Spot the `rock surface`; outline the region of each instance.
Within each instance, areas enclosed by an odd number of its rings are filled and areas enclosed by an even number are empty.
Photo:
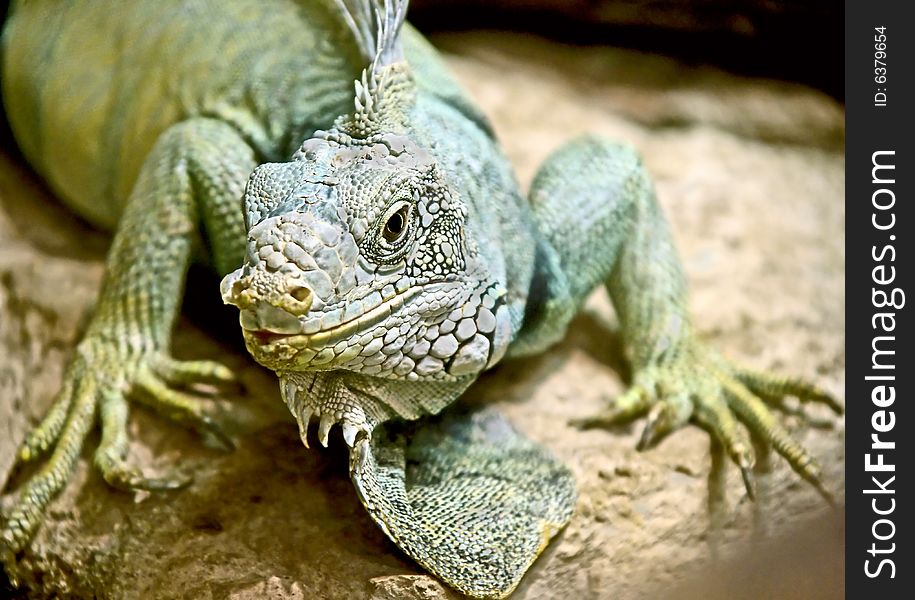
[[[641,150],[673,228],[692,286],[692,308],[698,330],[724,352],[756,366],[811,376],[841,398],[844,381],[844,117],[842,107],[824,95],[797,85],[742,78],[657,57],[604,48],[570,48],[527,37],[462,34],[435,37],[460,79],[488,113],[524,184],[548,152],[578,133],[591,132],[630,142]],[[195,474],[195,482],[184,492],[128,495],[109,488],[91,467],[92,437],[69,487],[54,503],[22,566],[32,575],[21,595],[115,598],[449,598],[454,596],[396,550],[363,512],[346,475],[346,451],[338,438],[329,450],[304,450],[272,377],[225,340],[236,337],[185,317],[176,331],[175,353],[179,358],[216,357],[238,371],[249,392],[226,400],[241,406],[249,417],[235,425],[238,448],[233,454],[207,448],[196,437],[138,409],[133,411],[131,460],[154,472],[178,463]],[[578,432],[565,421],[591,414],[624,389],[625,367],[609,301],[598,291],[574,323],[567,339],[544,357],[503,365],[470,391],[475,400],[496,403],[522,431],[553,449],[574,470],[581,492],[573,521],[530,571],[513,598],[760,597],[835,597],[842,593],[843,566],[841,521],[779,460],[770,476],[763,542],[737,475],[730,473],[730,510],[719,562],[710,560],[705,505],[708,445],[705,433],[689,426],[648,453],[634,451],[639,428]],[[7,479],[16,446],[48,406],[100,282],[107,239],[70,216],[8,152],[0,156],[0,477]],[[838,491],[844,487],[844,419],[818,428],[788,417],[795,435],[823,462],[827,481]],[[215,291],[191,303],[219,304]],[[795,527],[811,523],[809,532],[798,537]],[[822,411],[809,410],[816,419],[830,421]]]

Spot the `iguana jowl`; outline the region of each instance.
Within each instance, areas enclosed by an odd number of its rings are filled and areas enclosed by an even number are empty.
[[[558,340],[592,289],[605,284],[618,313],[635,375],[632,388],[585,425],[603,425],[648,414],[640,445],[647,448],[690,420],[711,431],[714,454],[731,456],[752,491],[749,433],[784,456],[798,473],[827,495],[814,460],[783,429],[763,401],[788,395],[841,407],[811,384],[736,366],[698,342],[687,315],[685,278],[647,175],[632,149],[593,136],[572,141],[546,160],[525,199],[486,122],[462,93],[426,42],[403,22],[407,3],[255,1],[104,3],[16,2],[3,34],[3,94],[10,123],[26,157],[64,199],[90,221],[116,230],[98,308],[48,415],[24,442],[18,458],[25,463],[53,450],[46,465],[20,489],[0,539],[8,567],[36,530],[47,504],[66,483],[88,431],[98,422],[103,433],[94,460],[107,482],[120,488],[169,489],[186,483],[178,478],[149,479],[126,464],[128,397],[137,398],[198,429],[222,435],[198,400],[177,388],[193,381],[230,381],[232,373],[217,363],[175,361],[167,351],[188,264],[196,252],[223,275],[222,299],[238,307],[246,344],[255,359],[278,373],[282,392],[306,443],[312,419],[322,444],[337,424],[351,450],[351,474],[358,494],[374,519],[405,552],[452,586],[475,597],[508,595],[547,541],[570,519],[575,490],[567,470],[489,411],[433,418],[456,400],[481,372],[507,357],[541,352]],[[388,424],[419,419],[420,425],[406,432]],[[721,489],[711,489],[711,499],[720,505]]]

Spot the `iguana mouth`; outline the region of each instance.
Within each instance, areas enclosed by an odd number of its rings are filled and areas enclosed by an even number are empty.
[[[277,333],[272,331],[260,329],[243,329],[245,337],[260,346],[271,346],[280,342],[292,346],[317,350],[331,346],[352,335],[375,326],[382,322],[392,314],[400,309],[420,292],[422,286],[416,286],[396,295],[372,309],[335,326],[312,333]]]
[[[295,334],[285,334],[277,333],[267,330],[244,330],[244,332],[252,337],[255,342],[262,346],[270,345],[282,339],[290,337]]]

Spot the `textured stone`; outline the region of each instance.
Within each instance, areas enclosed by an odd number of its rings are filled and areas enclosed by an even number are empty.
[[[373,587],[371,600],[438,600],[444,598],[456,597],[456,594],[449,593],[443,585],[430,576],[402,575],[398,576],[380,577],[370,580]]]
[[[524,183],[548,153],[575,134],[594,132],[636,144],[653,174],[692,285],[692,308],[698,330],[721,351],[751,364],[814,377],[833,393],[841,394],[844,374],[843,108],[822,94],[800,86],[733,76],[710,68],[692,67],[667,59],[602,48],[572,49],[525,37],[463,34],[434,39],[451,52],[449,61],[488,115]],[[195,436],[136,407],[132,409],[130,462],[159,473],[178,463],[196,475],[189,489],[166,494],[127,494],[110,489],[90,466],[97,437],[91,437],[69,487],[51,506],[47,522],[24,557],[30,595],[114,598],[444,598],[452,596],[389,543],[360,506],[347,475],[347,455],[337,427],[331,433],[331,449],[304,450],[272,375],[257,367],[243,352],[212,340],[218,332],[237,342],[237,314],[218,327],[204,321],[219,294],[191,284],[193,318],[178,323],[174,353],[180,358],[217,358],[237,371],[249,392],[229,400],[247,416],[232,427],[239,448],[231,454],[208,448]],[[571,524],[533,567],[513,598],[661,598],[670,586],[689,581],[716,582],[720,595],[694,593],[685,597],[790,597],[781,585],[837,598],[842,592],[842,545],[835,521],[826,519],[795,561],[761,562],[750,542],[754,512],[733,469],[728,482],[731,514],[720,551],[726,557],[750,556],[751,571],[713,568],[706,540],[705,491],[708,463],[707,436],[692,426],[670,437],[655,451],[635,452],[640,427],[578,433],[566,420],[591,414],[624,389],[625,365],[606,294],[598,291],[573,323],[569,337],[545,356],[503,365],[468,393],[471,400],[496,404],[524,432],[555,450],[579,478],[580,499]],[[0,155],[0,480],[7,477],[16,445],[46,410],[101,280],[106,240],[70,215],[8,154]],[[813,491],[776,460],[767,523],[779,536],[828,510]],[[793,432],[823,463],[826,479],[836,489],[844,484],[844,420],[829,430],[798,426]],[[629,476],[618,476],[608,465],[625,465]],[[759,557],[798,556],[765,550]]]

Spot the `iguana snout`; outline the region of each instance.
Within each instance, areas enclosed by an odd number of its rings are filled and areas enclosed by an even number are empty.
[[[240,321],[248,348],[258,361],[271,368],[306,368],[312,364],[326,365],[339,356],[330,352],[318,359],[317,354],[328,346],[331,331],[336,331],[336,343],[345,338],[341,325],[350,324],[348,330],[351,334],[355,329],[354,319],[363,316],[382,297],[364,288],[358,290],[357,279],[361,271],[357,264],[358,249],[354,238],[332,207],[320,203],[266,218],[249,230],[246,264],[223,279],[221,290],[224,301],[240,308]]]

